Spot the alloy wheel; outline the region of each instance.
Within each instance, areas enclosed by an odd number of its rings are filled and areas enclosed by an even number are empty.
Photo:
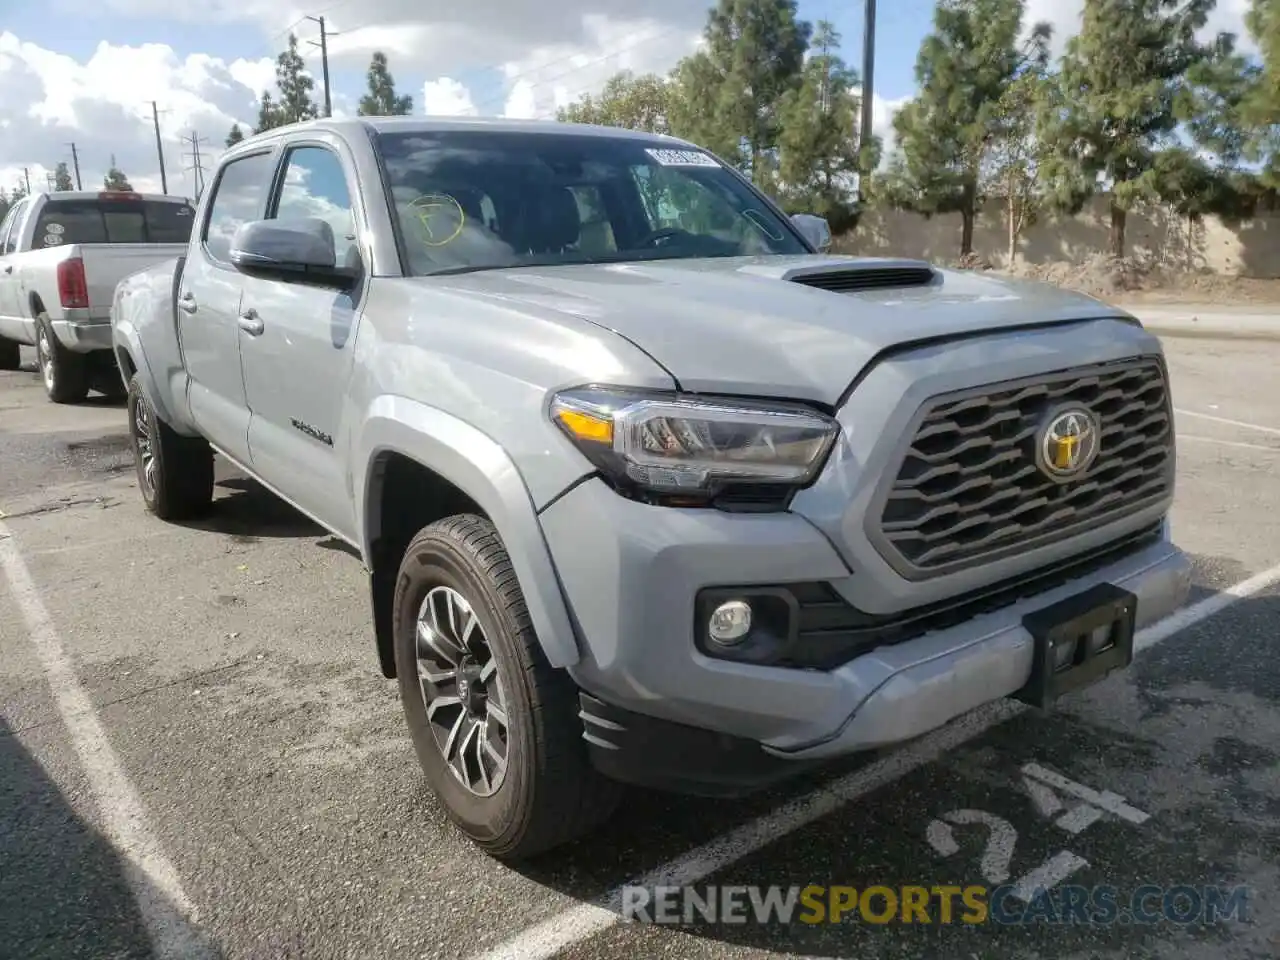
[[[52,391],[55,387],[55,374],[52,350],[46,331],[42,328],[38,331],[38,353],[42,376],[47,390]]]
[[[134,401],[134,413],[131,423],[131,430],[136,448],[142,481],[149,492],[154,492],[156,464],[154,455],[151,421],[146,400],[139,394]]]
[[[479,797],[492,796],[500,787],[507,771],[510,737],[503,686],[490,643],[472,607],[459,592],[445,585],[430,589],[419,609],[416,627],[417,666],[419,682],[432,735],[451,773],[467,790]]]

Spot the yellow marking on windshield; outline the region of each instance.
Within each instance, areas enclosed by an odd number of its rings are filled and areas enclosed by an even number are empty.
[[[417,197],[408,204],[419,222],[419,236],[423,244],[430,247],[440,247],[452,242],[461,234],[466,221],[466,214],[456,199],[446,194],[427,194]]]

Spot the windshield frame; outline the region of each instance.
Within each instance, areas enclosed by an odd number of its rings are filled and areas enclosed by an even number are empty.
[[[419,129],[378,129],[371,124],[367,129],[395,247],[401,277],[417,278],[553,266],[592,266],[614,264],[631,264],[702,259],[707,257],[672,256],[659,249],[652,256],[638,255],[636,251],[621,251],[615,255],[597,256],[581,261],[566,261],[562,258],[532,258],[520,263],[455,266],[425,272],[414,270],[396,203],[384,148],[385,141],[415,137],[472,137],[499,136],[550,139],[566,136],[607,141],[625,141],[642,149],[676,150],[692,149],[714,159],[717,166],[766,210],[801,248],[799,253],[762,253],[742,255],[765,259],[820,253],[781,207],[737,169],[710,151],[689,142],[656,134],[645,136],[622,131],[616,136],[587,132],[513,130],[508,128],[458,130],[427,127]]]

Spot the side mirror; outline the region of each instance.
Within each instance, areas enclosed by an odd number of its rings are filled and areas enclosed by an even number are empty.
[[[795,214],[790,217],[793,223],[810,244],[820,251],[825,252],[830,248],[832,241],[830,228],[826,219],[810,214]]]
[[[231,263],[243,272],[276,279],[305,281],[347,287],[355,280],[355,271],[337,266],[335,240],[332,226],[317,217],[285,220],[262,220],[245,223],[237,230],[232,242],[229,255]]]

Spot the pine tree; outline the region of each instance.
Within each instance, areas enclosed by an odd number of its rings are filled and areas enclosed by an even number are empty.
[[[117,167],[114,155],[110,159],[110,166],[104,178],[104,189],[108,191],[119,191],[128,192],[134,190],[123,172]]]
[[[687,59],[676,73],[683,92],[672,107],[672,126],[678,134],[703,145],[747,171],[758,186],[769,186],[773,179],[779,128],[779,110],[783,96],[800,84],[804,57],[812,30],[811,23],[797,20],[795,0],[722,0],[711,10],[704,33],[705,49]]]
[[[386,55],[379,51],[374,53],[367,74],[368,92],[359,102],[357,113],[362,116],[392,116],[407,115],[412,112],[413,99],[410,95],[396,96],[393,76],[389,73]]]
[[[779,188],[785,207],[792,212],[808,212],[827,218],[834,232],[842,232],[854,224],[853,192],[861,142],[850,133],[858,127],[860,96],[852,91],[860,84],[857,76],[837,54],[841,38],[830,22],[820,21],[816,26],[812,54],[805,65],[801,85],[785,93],[779,106]],[[878,145],[869,143],[873,166],[877,159]]]
[[[74,188],[74,184],[66,162],[60,162],[56,165],[55,172],[55,191],[72,191]]]
[[[276,103],[268,91],[264,91],[260,99],[257,123],[253,131],[254,134],[260,133],[266,130],[284,125],[287,121],[283,119],[281,109]]]
[[[1054,157],[1055,175],[1069,186],[1055,191],[1058,204],[1070,212],[1078,211],[1101,178],[1110,189],[1110,254],[1124,257],[1127,212],[1139,201],[1160,194],[1157,159],[1161,150],[1175,145],[1180,119],[1177,103],[1184,94],[1188,71],[1205,61],[1211,51],[1197,43],[1194,34],[1204,26],[1215,0],[1190,0],[1176,5],[1168,0],[1085,0],[1082,30],[1070,40],[1061,63],[1060,92],[1042,130]]]
[[[12,206],[12,202],[7,191],[0,187],[0,222],[7,215]]]
[[[282,125],[312,119],[318,116],[318,108],[312,97],[315,84],[314,79],[305,72],[305,62],[298,52],[296,35],[290,33],[287,50],[278,55],[276,67],[276,80],[280,95],[278,107]]]
[[[1037,23],[1026,45],[1020,42],[1024,12],[1024,0],[940,0],[934,12],[934,31],[922,42],[915,69],[919,93],[898,112],[893,123],[901,151],[890,172],[886,193],[899,205],[927,216],[957,211],[962,217],[961,257],[972,253],[975,222],[982,200],[982,166],[993,123],[997,122],[1000,101],[1028,64],[1046,61],[1050,26]]]
[[[244,140],[244,135],[238,123],[234,123],[226,139],[225,144],[228,148]]]

